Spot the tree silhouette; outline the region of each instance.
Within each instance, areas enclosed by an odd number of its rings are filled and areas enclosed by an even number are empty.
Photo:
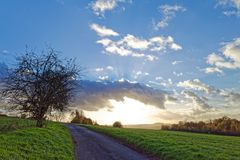
[[[119,128],[123,128],[123,124],[122,126],[121,122],[117,121],[113,123],[113,127]]]
[[[84,113],[81,109],[80,113],[78,110],[75,110],[75,112],[76,113],[72,112],[73,116],[75,114],[75,116],[72,120],[71,123],[77,123],[91,125],[99,125],[90,118],[87,118],[84,114]]]
[[[15,68],[11,69],[8,75],[4,81],[4,86],[2,92],[3,96],[7,98],[11,104],[13,104],[15,109],[19,109],[21,112],[30,114],[32,118],[37,120],[36,127],[43,127],[43,123],[46,118],[46,114],[50,113],[54,110],[59,111],[64,111],[69,103],[69,102],[73,96],[73,92],[77,84],[76,79],[80,78],[80,68],[75,64],[75,60],[71,59],[67,59],[61,60],[58,56],[58,52],[52,48],[48,48],[40,54],[38,54],[31,50],[26,49],[26,53],[24,55],[17,58],[17,64]]]
[[[164,130],[186,131],[192,132],[209,133],[217,134],[230,135],[240,135],[240,121],[236,119],[232,119],[228,117],[224,116],[224,117],[212,120],[211,120],[208,122],[198,121],[200,122],[183,122],[181,121],[177,124],[167,125],[163,125],[162,128]]]

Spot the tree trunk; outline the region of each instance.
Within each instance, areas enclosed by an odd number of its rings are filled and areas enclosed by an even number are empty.
[[[44,127],[43,126],[43,121],[45,121],[41,118],[42,119],[37,119],[37,121],[36,126],[40,128]]]

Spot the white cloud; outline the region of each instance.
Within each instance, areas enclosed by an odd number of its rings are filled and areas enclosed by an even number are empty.
[[[202,96],[202,101],[207,101],[211,103],[211,106],[216,107],[228,107],[226,108],[233,107],[239,107],[240,105],[240,93],[235,92],[230,89],[219,89],[209,85],[205,84],[199,80],[197,79],[193,79],[195,80],[188,80],[183,82],[179,82],[177,86],[182,87],[185,89],[196,90],[203,91],[208,94],[207,97]],[[191,92],[190,90],[189,92]]]
[[[178,73],[174,71],[173,74],[178,77],[183,76],[183,73],[182,72]]]
[[[156,36],[158,37],[153,37],[149,39],[150,45],[151,46],[150,50],[153,51],[166,51],[167,48],[177,51],[177,50],[181,50],[182,48],[181,46],[175,43],[173,37],[169,36],[166,37],[162,36]]]
[[[192,80],[188,80],[181,82],[180,81],[177,85],[178,87],[182,87],[186,89],[190,89],[203,91],[207,93],[211,93],[216,90],[212,87],[208,85],[203,83],[198,79],[194,79]]]
[[[119,82],[126,82],[132,84],[137,84],[139,82],[135,81],[131,81],[127,79],[123,78],[122,78],[117,81]]]
[[[161,36],[153,37],[149,39],[145,39],[136,37],[130,34],[125,35],[122,39],[116,40],[112,40],[108,38],[104,38],[100,40],[97,41],[97,43],[102,45],[104,48],[105,53],[109,54],[113,54],[121,56],[125,56],[140,57],[144,58],[149,61],[153,61],[158,59],[157,55],[152,55],[161,52],[165,52],[168,50],[172,50],[176,51],[182,49],[182,47],[174,42],[174,39],[170,36],[166,36],[168,37]]]
[[[102,81],[109,79],[109,76],[100,76],[98,77],[100,80],[104,80]]]
[[[154,78],[156,79],[155,80],[158,82],[150,81],[148,82],[151,83],[155,85],[160,85],[166,87],[170,87],[174,85],[174,84],[171,78],[165,79],[163,77],[158,76]]]
[[[222,6],[225,10],[223,12],[224,15],[229,16],[240,16],[240,0],[217,0],[217,6]]]
[[[109,70],[113,70],[115,69],[111,66],[107,66],[106,69]]]
[[[111,66],[108,66],[104,67],[99,67],[94,70],[97,72],[101,72],[109,70],[107,71],[113,71],[114,69],[115,68]]]
[[[96,32],[102,39],[96,41],[96,43],[100,44],[102,45],[104,49],[104,53],[109,54],[113,54],[121,56],[130,56],[134,57],[143,58],[146,60],[151,61],[157,60],[158,58],[156,54],[168,52],[166,51],[170,50],[177,51],[182,49],[182,46],[181,46],[174,41],[173,37],[169,36],[158,36],[152,37],[148,39],[140,38],[130,34],[128,34],[122,37],[119,36],[119,34],[111,29],[104,27],[106,26],[101,26],[97,24],[94,23],[90,25],[90,28]],[[115,40],[108,38],[112,36],[118,36],[120,37],[118,39],[114,38],[114,39]]]
[[[138,38],[132,35],[129,34],[126,36],[118,43],[123,44],[124,44],[124,43],[131,48],[136,49],[144,50],[147,49],[150,44],[150,42],[146,41],[148,40]]]
[[[107,38],[104,39],[98,40],[97,43],[104,45],[102,46],[107,46],[111,44],[112,42],[113,41]]]
[[[175,17],[177,12],[183,12],[187,10],[183,7],[179,5],[161,5],[159,8],[159,10],[162,14],[163,17],[162,20],[156,23],[154,23],[154,28],[155,30],[159,30],[161,28],[167,27],[170,20]]]
[[[222,70],[216,67],[208,67],[202,70],[204,71],[204,72],[208,74],[217,73],[223,74],[222,73],[224,72]]]
[[[236,69],[240,68],[240,38],[236,38],[231,42],[225,43],[224,46],[219,50],[222,52],[220,56],[220,54],[213,53],[209,55],[208,55],[207,59],[207,63],[213,67],[211,68],[215,68],[215,72],[219,72],[220,73],[222,68],[223,70],[224,68],[229,69]],[[213,71],[213,69],[208,69],[208,71]]]
[[[154,80],[162,80],[164,78],[159,76],[154,78],[156,79]]]
[[[91,3],[91,7],[93,11],[97,16],[101,16],[104,17],[105,12],[108,11],[115,9],[118,5],[118,3],[128,2],[132,2],[131,1],[125,0],[97,0],[93,3]]]
[[[169,78],[168,81],[168,82],[171,86],[173,84],[172,79]]]
[[[207,110],[211,108],[212,107],[197,95],[194,93],[190,91],[183,91],[182,93],[186,98],[190,98],[192,101],[193,105],[194,109],[193,107],[194,114],[204,113]]]
[[[97,34],[101,37],[116,36],[120,35],[119,34],[111,29],[106,28],[105,26],[101,26],[97,24],[94,23],[90,25],[90,28],[96,32],[97,32]],[[105,43],[107,43],[106,41]]]
[[[147,55],[145,56],[148,61],[153,61],[158,60],[158,57],[157,57],[153,55]]]
[[[96,72],[100,72],[104,70],[104,68],[96,68],[95,70]]]
[[[141,76],[148,76],[150,74],[147,72],[137,71],[133,71],[134,77],[134,79],[137,79]]]

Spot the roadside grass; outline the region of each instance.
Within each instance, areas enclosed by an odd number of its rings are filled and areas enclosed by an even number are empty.
[[[225,136],[204,134],[193,133],[173,131],[152,130],[148,129],[135,129],[117,128],[98,126],[85,126],[85,127],[98,132],[103,133],[119,140],[126,144],[132,146],[136,149],[143,152],[161,159],[166,160],[172,159],[177,160],[240,160],[240,137]]]
[[[0,133],[0,160],[32,160],[30,159],[39,160],[74,160],[74,145],[72,141],[72,138],[68,130],[64,125],[65,124],[51,122],[47,122],[47,126],[45,128],[41,128],[31,127],[31,120],[27,120],[7,117],[8,120],[6,120],[6,117],[0,117],[0,122],[2,126],[4,122],[8,123],[12,122],[18,125],[27,127],[28,128],[21,127],[17,130],[5,132]],[[13,120],[9,122],[9,118]],[[14,122],[16,121],[22,121],[20,122]],[[25,121],[26,125],[23,125]],[[35,125],[34,120],[33,123]]]
[[[9,131],[13,131],[13,130],[25,128],[30,127],[34,127],[36,124],[37,123],[33,120],[25,119],[14,117],[0,116],[0,133]]]

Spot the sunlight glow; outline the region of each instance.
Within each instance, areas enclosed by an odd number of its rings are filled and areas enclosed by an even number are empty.
[[[103,124],[111,125],[112,124],[116,121],[121,121],[121,123],[125,125],[128,124],[149,124],[154,123],[158,120],[157,115],[158,114],[160,109],[154,106],[148,105],[145,104],[137,100],[130,98],[126,97],[125,96],[123,101],[117,101],[113,99],[109,99],[110,104],[111,102],[112,108],[104,108],[97,111],[85,111],[84,113],[88,116],[95,120],[97,120],[98,123]]]

